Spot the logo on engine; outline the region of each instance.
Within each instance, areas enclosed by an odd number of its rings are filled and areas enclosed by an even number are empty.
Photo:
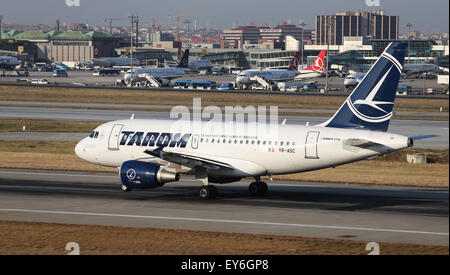
[[[130,169],[128,170],[127,170],[126,174],[128,179],[131,180],[135,179],[136,175],[136,171],[134,169]]]

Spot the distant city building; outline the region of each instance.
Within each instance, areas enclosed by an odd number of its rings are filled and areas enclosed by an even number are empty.
[[[330,44],[331,45],[343,45],[343,38],[347,36],[355,36],[370,37],[373,39],[398,39],[399,35],[399,16],[389,16],[380,10],[379,12],[340,12],[333,15],[322,15],[316,16],[315,23],[315,44],[320,45]],[[327,29],[330,24],[331,34]]]

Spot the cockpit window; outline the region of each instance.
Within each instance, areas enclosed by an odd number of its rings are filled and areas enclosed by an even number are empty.
[[[90,133],[89,136],[91,138],[98,138],[99,132],[98,131],[94,131]]]

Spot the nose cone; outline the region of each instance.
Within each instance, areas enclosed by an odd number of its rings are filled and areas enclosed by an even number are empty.
[[[84,159],[85,159],[84,156],[85,147],[84,143],[84,139],[80,141],[79,141],[75,147],[74,149],[75,153],[79,158]]]
[[[239,84],[247,82],[245,81],[245,77],[239,76],[236,78],[236,82]]]

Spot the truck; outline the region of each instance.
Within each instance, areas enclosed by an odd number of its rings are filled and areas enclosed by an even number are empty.
[[[396,95],[406,95],[410,94],[412,90],[411,86],[402,85],[398,85],[398,86],[397,90]]]
[[[53,76],[56,77],[68,77],[67,71],[62,69],[56,69],[54,70],[53,71]]]

